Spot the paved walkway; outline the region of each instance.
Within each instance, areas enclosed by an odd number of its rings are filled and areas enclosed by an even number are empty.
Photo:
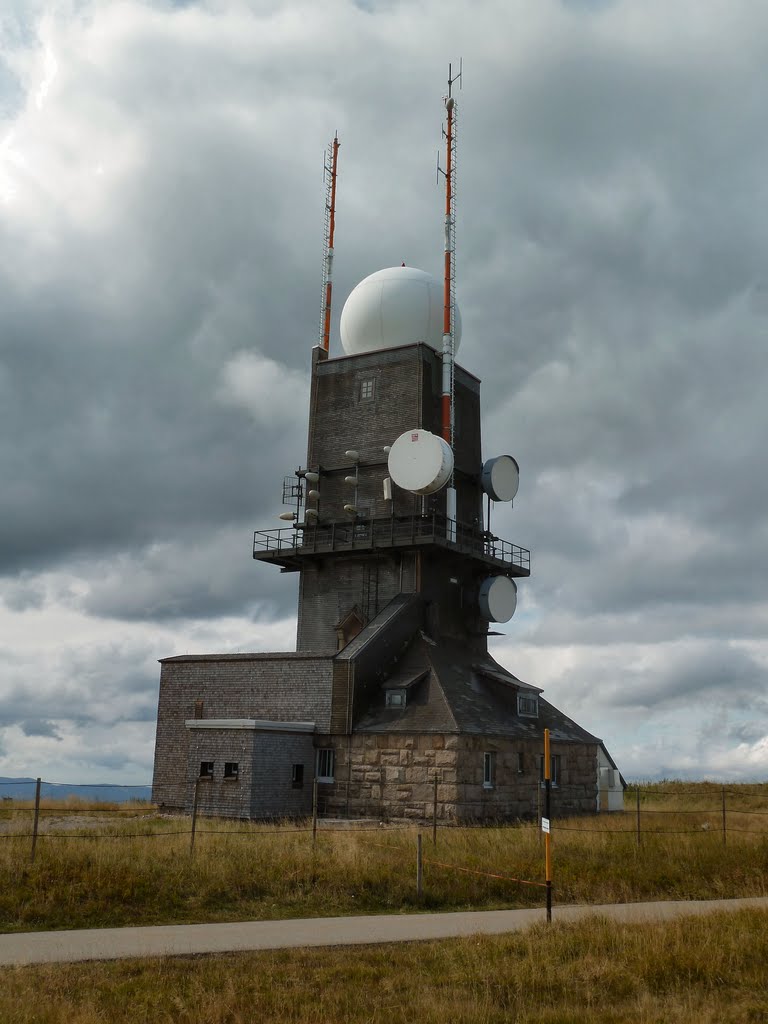
[[[324,918],[216,924],[181,925],[5,934],[0,936],[0,962],[1,966],[175,955],[185,955],[299,947],[368,944],[445,938],[482,934],[497,934],[520,930],[545,920],[545,910],[532,909],[472,912]],[[597,913],[621,922],[655,921],[745,907],[768,908],[768,897],[726,900],[662,902],[554,907],[553,922],[571,921]]]

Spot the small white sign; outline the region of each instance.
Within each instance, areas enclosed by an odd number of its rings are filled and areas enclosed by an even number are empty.
[[[541,823],[541,829],[543,833],[550,834],[550,819],[542,816]]]

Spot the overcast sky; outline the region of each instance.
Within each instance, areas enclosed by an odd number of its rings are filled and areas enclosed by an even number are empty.
[[[319,318],[323,214],[322,153],[336,129],[341,137],[332,351],[339,354],[338,316],[345,295],[367,273],[402,262],[440,274],[443,202],[434,178],[448,61],[464,58],[465,82],[459,97],[458,294],[464,328],[460,362],[483,379],[484,454],[513,453],[522,467],[515,509],[498,509],[493,525],[503,537],[533,549],[533,576],[521,583],[518,613],[492,647],[496,658],[603,740],[627,777],[764,778],[768,768],[766,438],[768,423],[768,5],[752,0],[206,0],[200,3],[3,0],[0,32],[0,775],[40,775],[52,781],[150,781],[160,657],[181,653],[289,650],[295,645],[296,578],[251,560],[252,529],[277,526],[282,478],[305,458],[308,365]]]

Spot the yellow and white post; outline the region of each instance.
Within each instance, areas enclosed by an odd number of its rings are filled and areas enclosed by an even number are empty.
[[[546,910],[546,921],[551,924],[552,910],[552,876],[550,803],[551,797],[551,765],[550,742],[550,730],[545,728],[544,733],[544,769],[545,791],[545,805],[544,814],[541,821],[541,827],[544,834],[545,846]]]

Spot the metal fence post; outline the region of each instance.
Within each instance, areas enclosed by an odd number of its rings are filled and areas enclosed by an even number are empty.
[[[190,844],[190,856],[193,854],[194,850],[196,831],[198,808],[199,786],[200,779],[198,777],[195,781],[195,785],[193,801],[192,818]]]
[[[417,833],[417,855],[416,878],[417,897],[421,898],[423,894],[423,868],[422,845],[422,833]]]
[[[33,827],[31,854],[31,863],[34,863],[38,833],[40,803],[41,783],[41,778],[36,778],[36,786],[35,803]]]
[[[640,799],[640,785],[638,784],[636,791],[636,837],[638,848],[641,844],[641,822]]]
[[[727,835],[726,812],[726,794],[725,785],[722,788],[722,823],[723,843],[724,847],[727,843]]]
[[[316,843],[317,831],[318,805],[318,786],[317,777],[313,781],[312,808],[312,839],[313,849]]]

